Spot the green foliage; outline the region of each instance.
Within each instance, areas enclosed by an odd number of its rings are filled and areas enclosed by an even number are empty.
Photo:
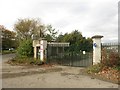
[[[23,57],[27,57],[33,55],[33,49],[32,44],[32,40],[28,39],[29,40],[25,40],[21,41],[21,42],[17,50],[17,52],[18,56]]]
[[[45,37],[47,40],[48,41],[54,41],[56,38],[56,34],[57,36],[58,31],[57,31],[50,25],[49,24],[46,28],[46,33]]]
[[[90,73],[97,73],[101,71],[102,70],[102,66],[99,62],[99,64],[94,65],[87,68],[87,72]]]
[[[18,44],[16,36],[16,33],[12,31],[8,30],[7,29],[3,27],[2,30],[2,37],[1,35],[2,41],[2,48],[4,49],[15,48],[19,45]]]
[[[57,38],[56,41],[59,42],[70,42],[70,44],[69,51],[73,51],[77,52],[84,51],[88,52],[92,51],[92,39],[90,38],[86,38],[82,36],[82,33],[77,30],[72,31],[74,32],[63,34],[65,35],[60,34]]]
[[[44,64],[40,61],[41,60],[35,59],[32,57],[16,57],[8,61],[9,64],[16,65],[39,65]]]
[[[53,39],[51,35],[47,34],[46,36],[45,34],[45,38],[48,42],[53,41]]]

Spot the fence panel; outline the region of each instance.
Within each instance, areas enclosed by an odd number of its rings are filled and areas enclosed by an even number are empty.
[[[106,52],[110,52],[110,51],[114,52],[118,52],[118,47],[119,47],[118,43],[102,43],[102,51],[104,49],[108,51]]]
[[[93,61],[92,57],[92,53],[80,54],[82,53],[77,54],[79,53],[75,54],[71,53],[72,54],[65,53],[61,55],[59,55],[59,54],[55,56],[51,56],[47,57],[47,59],[48,63],[55,64],[63,65],[65,66],[69,66],[80,67],[78,66],[86,67],[92,65],[92,59]]]
[[[88,53],[84,54],[80,51],[78,52],[74,52],[68,51],[69,47],[61,46],[48,45],[47,50],[47,62],[52,64],[56,64],[68,66],[77,66],[75,67],[80,66],[88,66],[92,65],[93,55],[92,53]]]

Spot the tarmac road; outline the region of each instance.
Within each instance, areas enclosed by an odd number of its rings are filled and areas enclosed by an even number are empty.
[[[2,84],[3,88],[118,88],[118,86],[119,85],[108,82],[93,78],[92,78],[89,76],[87,76],[80,74],[80,70],[84,68],[79,67],[75,67],[61,66],[57,66],[46,68],[41,67],[37,67],[33,66],[34,67],[20,66],[12,66],[6,63],[3,63],[3,69],[2,73],[3,73]],[[4,62],[15,56],[14,54],[9,54],[11,55],[7,55],[3,56],[3,60]]]
[[[2,60],[1,60],[3,63],[8,61],[10,59],[16,56],[16,54],[6,54],[1,56],[2,58]]]
[[[10,59],[16,56],[14,55],[16,54],[6,54],[4,55],[0,54],[0,90],[2,89],[2,68],[6,66],[4,66],[5,64],[4,63],[8,61]]]

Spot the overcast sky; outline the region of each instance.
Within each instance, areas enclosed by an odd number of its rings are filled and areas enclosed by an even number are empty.
[[[103,35],[104,37],[102,40],[102,42],[117,42],[118,36],[118,1],[120,0],[0,0],[0,24],[5,26],[8,29],[12,30],[15,23],[19,18],[40,18],[43,23],[46,24],[50,24],[55,28],[64,34],[64,33],[69,32],[70,32],[76,29],[82,32],[83,36],[87,37],[91,37],[94,35]]]

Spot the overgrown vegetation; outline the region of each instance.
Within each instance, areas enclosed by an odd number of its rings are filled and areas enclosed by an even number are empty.
[[[100,63],[89,67],[88,66],[87,72],[90,73],[97,73],[101,71],[102,69],[102,65]]]
[[[111,68],[119,71],[120,69],[120,57],[118,53],[119,52],[115,52],[111,50],[107,51],[108,50],[104,49],[102,51],[102,59],[100,63],[96,65],[94,65],[88,68],[88,73],[97,73],[102,71],[103,70],[107,70],[105,69]]]
[[[102,67],[106,66],[107,67],[113,67],[111,68],[119,67],[120,65],[120,58],[119,53],[114,51],[110,50],[103,49],[102,52],[102,62],[101,60]]]
[[[32,44],[32,40],[28,39],[29,40],[25,40],[21,41],[21,42],[17,50],[17,53],[18,57],[29,57],[33,55],[33,49]]]
[[[9,64],[14,65],[42,65],[43,64],[39,59],[35,59],[32,57],[17,57],[13,58],[13,59],[8,61]]]
[[[120,84],[119,80],[120,72],[120,57],[118,53],[119,52],[117,52],[113,50],[111,50],[103,49],[102,52],[102,59],[100,63],[87,68],[87,73],[90,74],[98,76],[102,78],[104,78],[104,80],[110,80],[110,81],[115,83]]]

